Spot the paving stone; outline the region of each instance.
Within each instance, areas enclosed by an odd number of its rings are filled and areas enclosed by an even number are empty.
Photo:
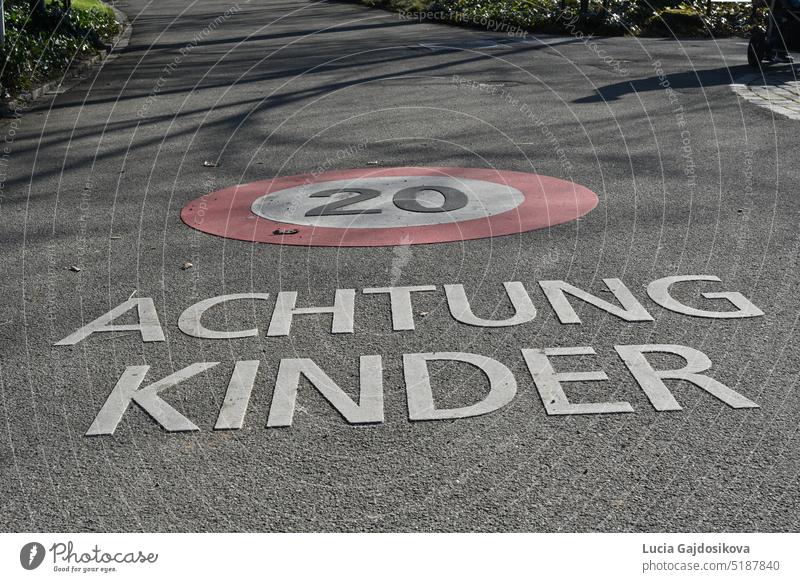
[[[800,68],[765,71],[761,74],[754,74],[738,79],[730,86],[733,92],[752,104],[791,119],[800,120],[800,83],[797,79]]]

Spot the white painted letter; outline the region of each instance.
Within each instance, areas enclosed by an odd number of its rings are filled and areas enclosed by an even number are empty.
[[[218,304],[233,300],[244,299],[256,299],[267,300],[270,294],[262,293],[241,293],[239,294],[232,294],[215,297],[198,302],[186,309],[180,316],[178,320],[178,327],[184,333],[190,336],[203,339],[231,339],[258,336],[258,328],[239,331],[221,331],[209,330],[202,325],[201,318],[208,309]]]
[[[653,321],[652,317],[630,292],[621,280],[615,278],[603,279],[606,285],[613,293],[619,302],[622,308],[590,294],[563,281],[540,281],[539,283],[562,324],[580,324],[581,320],[565,296],[567,293],[626,321],[632,322],[639,321]]]
[[[669,345],[650,344],[646,345],[623,345],[614,347],[656,410],[662,411],[682,409],[664,383],[664,379],[685,380],[707,391],[733,408],[759,408],[757,404],[717,381],[700,373],[709,369],[712,364],[710,360],[703,352],[686,346],[678,345]],[[676,370],[654,370],[643,354],[645,353],[666,353],[679,355],[686,360],[686,367]]]
[[[312,314],[333,313],[331,333],[353,333],[354,323],[354,310],[355,290],[351,289],[335,290],[334,306],[330,307],[317,307],[299,308],[295,307],[297,292],[279,292],[268,331],[266,336],[288,336],[291,327],[293,316],[297,314]]]
[[[331,380],[329,376],[310,359],[282,359],[280,363],[274,392],[267,424],[268,427],[286,427],[292,424],[299,383],[301,374],[307,378],[311,383],[346,420],[352,424],[373,423],[382,423],[384,418],[383,405],[383,376],[381,356],[360,356],[360,396],[358,405]]]
[[[436,290],[436,286],[405,286],[403,287],[371,288],[362,289],[364,294],[369,294],[388,293],[390,296],[393,330],[397,331],[404,330],[414,330],[415,326],[411,298],[411,292],[427,292]]]
[[[65,338],[59,341],[54,345],[74,345],[96,332],[131,331],[140,331],[143,342],[156,342],[165,341],[164,336],[152,298],[132,298],[91,322]],[[113,321],[133,308],[137,308],[139,324],[111,325]]]
[[[158,393],[217,365],[219,362],[203,362],[193,364],[141,389],[140,387],[150,366],[128,366],[117,383],[86,434],[88,436],[113,434],[119,422],[133,400],[165,429],[170,432],[185,431],[198,431],[198,427],[159,397]]]
[[[594,355],[595,351],[590,347],[563,347],[565,348],[531,349],[522,349],[522,353],[544,405],[548,415],[566,415],[616,413],[630,413],[634,411],[631,405],[627,402],[584,403],[578,404],[570,403],[561,385],[562,382],[577,382],[600,381],[608,380],[607,375],[601,371],[555,373],[548,356]]]
[[[701,292],[702,297],[709,299],[725,299],[738,309],[734,311],[708,311],[687,306],[674,299],[670,294],[669,290],[672,284],[685,281],[707,281],[720,282],[719,277],[704,275],[687,275],[683,276],[674,276],[661,278],[649,284],[647,288],[647,293],[654,302],[665,308],[678,313],[697,317],[727,319],[725,318],[743,318],[763,316],[763,312],[740,293],[736,292]]]
[[[433,420],[462,418],[483,415],[494,411],[508,404],[516,395],[517,385],[513,375],[509,369],[498,361],[481,355],[457,352],[407,354],[403,356],[405,378],[410,420]],[[439,361],[446,360],[468,363],[480,369],[488,379],[490,388],[488,395],[481,401],[466,407],[447,409],[437,409],[433,397],[428,365],[428,361]]]
[[[222,406],[215,426],[215,430],[230,429],[241,429],[242,427],[260,362],[256,360],[237,361],[233,370]]]
[[[504,286],[508,296],[515,310],[515,316],[502,320],[489,320],[476,317],[472,311],[462,284],[444,286],[450,311],[454,319],[465,324],[484,327],[501,327],[519,325],[533,320],[536,315],[536,310],[522,282],[505,282]]]

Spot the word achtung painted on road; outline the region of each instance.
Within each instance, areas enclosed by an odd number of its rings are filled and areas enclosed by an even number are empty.
[[[401,354],[409,421],[424,421],[473,417],[497,411],[512,401],[517,394],[518,380],[506,365],[495,359],[472,352],[430,352]],[[335,290],[332,305],[298,307],[296,291],[278,291],[266,329],[211,329],[202,323],[206,313],[224,304],[247,300],[270,301],[270,293],[236,293],[207,298],[185,308],[176,324],[185,335],[204,340],[290,336],[295,317],[311,314],[330,314],[332,334],[353,334],[356,328],[356,302],[379,296],[386,298],[393,332],[415,331],[414,299],[417,294],[440,292],[436,285],[389,287]],[[359,355],[359,400],[355,401],[310,357],[280,359],[266,427],[286,427],[292,424],[301,378],[305,378],[349,424],[383,423],[384,419],[384,355]],[[682,408],[664,381],[683,380],[708,393],[734,409],[759,408],[756,403],[707,374],[713,364],[706,354],[692,347],[675,344],[613,345],[613,349],[656,411],[674,411]],[[168,432],[200,430],[196,424],[160,397],[161,393],[216,366],[221,362],[196,362],[160,379],[146,379],[149,365],[127,366],[85,434],[89,435],[112,435],[132,403],[137,404]],[[520,352],[547,415],[579,415],[635,412],[633,406],[627,402],[570,403],[562,385],[571,382],[606,381],[610,378],[601,370],[556,372],[552,359],[597,354],[591,346],[556,347],[520,346]],[[619,278],[602,280],[616,301],[608,301],[559,279],[537,282],[559,322],[566,325],[582,323],[574,304],[581,302],[630,323],[655,321],[652,315]],[[650,300],[662,309],[687,316],[712,319],[737,319],[763,316],[763,312],[741,293],[734,291],[700,292],[713,310],[690,306],[673,297],[673,286],[690,282],[722,282],[718,277],[705,275],[668,276],[651,282],[645,289]],[[152,298],[131,298],[54,344],[58,346],[76,345],[96,334],[138,331],[143,342],[165,342],[164,332]],[[442,287],[451,317],[460,324],[493,328],[523,325],[536,319],[537,310],[522,282],[504,282],[505,295],[514,313],[505,319],[486,319],[473,313],[464,285],[452,284]],[[478,402],[458,408],[438,408],[428,364],[442,361],[471,366],[483,372],[469,377],[481,382],[486,396]],[[235,361],[214,429],[241,429],[244,422],[252,392],[256,386],[260,360]],[[684,366],[672,369],[657,369],[648,358],[648,354],[672,354],[682,357]],[[135,311],[138,321],[132,324],[114,324],[119,317]]]

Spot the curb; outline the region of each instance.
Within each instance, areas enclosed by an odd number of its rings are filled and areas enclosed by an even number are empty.
[[[118,58],[123,49],[128,46],[132,32],[132,27],[126,15],[115,6],[105,2],[113,11],[116,19],[121,26],[121,31],[107,46],[106,55],[98,54],[74,63],[63,72],[61,78],[47,82],[31,90],[23,92],[16,98],[8,101],[0,101],[0,118],[16,118],[25,110],[29,109],[34,102],[46,96],[62,94],[85,79],[83,74],[94,68],[100,62],[99,70],[109,62]]]

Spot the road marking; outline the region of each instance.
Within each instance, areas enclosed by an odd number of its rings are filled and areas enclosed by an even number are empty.
[[[604,278],[603,282],[613,298],[613,303],[562,280],[539,280],[538,284],[561,324],[582,324],[572,302],[578,300],[627,322],[653,322],[654,318],[619,278]],[[727,306],[726,310],[704,309],[684,304],[671,294],[674,285],[701,282],[721,282],[720,278],[712,275],[674,275],[657,279],[646,286],[647,295],[657,305],[672,312],[693,317],[716,319],[744,319],[764,316],[764,312],[742,294],[734,291],[701,292],[700,296],[718,306]],[[145,297],[126,301],[54,344],[58,346],[76,345],[96,334],[139,332],[142,342],[165,342],[166,338],[153,299]],[[355,334],[356,289],[335,289],[333,305],[297,307],[297,291],[278,291],[266,337],[290,336],[294,316],[331,314],[331,334]],[[503,283],[509,303],[514,309],[515,315],[499,320],[491,320],[478,317],[472,312],[469,295],[461,284],[444,284],[444,291],[450,314],[456,322],[479,327],[503,327],[520,325],[531,321],[536,317],[537,311],[524,285],[518,281],[508,281]],[[247,300],[269,301],[270,293],[249,292],[228,294],[201,300],[186,308],[178,317],[177,326],[185,334],[194,338],[230,340],[260,336],[259,328],[232,331],[207,329],[201,322],[206,312],[228,302]],[[363,288],[362,295],[384,294],[389,296],[393,330],[415,330],[411,293],[438,291],[436,284],[398,287]],[[119,324],[114,321],[135,308],[138,313],[138,323]]]
[[[493,413],[513,402],[518,392],[517,379],[509,367],[496,359],[480,354],[464,352],[426,352],[401,354],[409,421],[455,420]],[[359,396],[357,402],[311,358],[284,358],[279,361],[266,428],[292,427],[299,395],[302,376],[350,424],[380,424],[384,423],[384,355],[366,355],[359,357]],[[682,411],[682,407],[663,380],[680,380],[713,396],[732,409],[757,409],[758,404],[707,374],[713,363],[706,354],[689,346],[673,344],[613,345],[621,361],[657,412]],[[167,432],[194,432],[202,429],[161,397],[160,393],[217,366],[220,362],[198,362],[142,387],[151,366],[127,366],[85,434],[89,436],[113,435],[132,403],[136,404]],[[595,350],[590,345],[542,348],[522,348],[520,352],[548,416],[635,413],[634,407],[627,401],[575,403],[569,401],[562,384],[572,382],[607,382],[611,378],[602,370],[555,372],[549,358],[560,356],[596,355]],[[214,430],[237,430],[243,428],[253,388],[264,385],[257,377],[260,361],[236,361]],[[463,363],[480,370],[481,374],[470,374],[465,381],[471,388],[479,388],[487,394],[472,404],[455,408],[439,408],[435,402],[433,384],[453,372],[456,364],[463,370]],[[684,367],[669,369],[655,368],[644,354],[674,354],[685,361]],[[428,362],[444,363],[448,373],[431,376]]]
[[[471,168],[441,168],[402,167],[357,169],[285,177],[236,186],[208,194],[187,204],[180,213],[184,223],[203,232],[233,239],[282,245],[358,247],[422,244],[469,240],[519,233],[572,221],[592,210],[599,203],[596,194],[581,185],[555,178],[528,173]]]
[[[409,417],[411,421],[465,418],[494,412],[512,402],[518,389],[515,376],[505,364],[482,354],[432,351],[424,353],[402,353]],[[269,301],[273,293],[234,293],[200,300],[185,309],[178,318],[178,328],[189,337],[229,341],[262,336],[267,319],[266,339],[291,335],[294,316],[330,314],[330,334],[374,333],[374,327],[356,314],[357,296],[387,295],[394,332],[415,332],[412,293],[437,293],[435,284],[402,287],[364,288],[360,295],[353,289],[335,289],[332,304],[310,306],[293,291],[278,291],[270,318],[259,305],[260,326],[242,330],[211,330],[202,324],[204,313],[231,301]],[[292,425],[302,375],[350,424],[383,423],[383,357],[398,357],[396,349],[390,354],[359,355],[359,398],[356,402],[310,357],[280,359],[267,427],[287,427]],[[709,356],[686,345],[667,344],[613,345],[615,351],[657,411],[683,410],[663,380],[681,380],[697,386],[734,409],[758,408],[758,404],[705,373],[712,367]],[[198,431],[200,426],[164,400],[160,394],[217,366],[221,362],[198,362],[144,385],[150,365],[127,366],[85,435],[112,435],[132,403],[137,404],[168,432]],[[595,355],[593,346],[541,347],[526,342],[518,347],[549,416],[635,412],[627,401],[569,402],[562,383],[610,380],[602,370],[556,372],[549,359],[553,357]],[[621,279],[607,278],[602,280],[611,294],[610,301],[561,280],[537,281],[545,297],[561,324],[582,324],[573,304],[576,300],[630,323],[655,321]],[[713,305],[727,303],[727,310],[684,304],[670,293],[673,286],[701,282],[722,282],[713,275],[673,275],[654,280],[646,286],[646,293],[657,306],[682,315],[712,319],[746,319],[765,315],[739,291],[694,291]],[[54,344],[58,346],[75,345],[97,334],[139,333],[142,342],[166,342],[153,299],[145,297],[126,301]],[[502,328],[532,323],[538,312],[526,286],[521,281],[505,281],[505,299],[513,309],[513,315],[494,320],[481,317],[472,310],[470,295],[462,284],[444,284],[444,296],[453,320],[461,324],[486,328]],[[470,375],[470,383],[481,377],[489,381],[488,394],[478,402],[456,408],[436,408],[428,365],[429,361],[469,364],[483,373]],[[259,360],[235,361],[214,427],[217,431],[242,429],[252,393],[259,384]],[[647,358],[649,353],[678,355],[686,361],[682,368],[656,369]],[[138,322],[118,323],[114,321],[137,308]],[[342,355],[353,358],[346,346],[341,345]]]
[[[375,228],[410,227],[483,218],[514,210],[524,201],[524,195],[517,189],[493,182],[465,179],[457,180],[444,176],[391,176],[359,179],[356,187],[351,179],[327,182],[323,191],[316,183],[290,188],[262,196],[251,205],[252,212],[262,218],[297,225],[318,226],[322,223],[320,214],[326,206],[346,204],[326,214],[325,226],[339,228]],[[468,202],[456,212],[454,205],[442,212],[432,211],[447,203],[448,199],[440,192],[446,188],[445,192],[460,192],[467,196]],[[413,190],[421,208],[417,211],[408,211],[397,205],[397,194],[404,192],[406,200]],[[373,200],[353,201],[364,196],[355,194],[357,190],[375,192]],[[452,202],[457,195],[448,197]]]

